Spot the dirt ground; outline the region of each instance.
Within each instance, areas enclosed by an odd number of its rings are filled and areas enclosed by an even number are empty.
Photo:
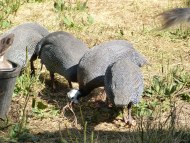
[[[172,39],[172,35],[167,32],[159,31],[157,29],[160,25],[159,19],[154,17],[163,11],[173,7],[177,7],[178,5],[185,6],[183,2],[178,2],[178,0],[138,0],[89,0],[87,4],[88,8],[88,13],[94,18],[94,22],[91,26],[86,26],[81,30],[77,30],[74,28],[67,28],[60,23],[59,14],[54,11],[54,1],[46,0],[41,3],[36,2],[23,4],[15,15],[10,17],[14,26],[27,22],[36,22],[47,28],[50,32],[62,30],[71,33],[85,42],[90,48],[102,42],[113,39],[124,39],[129,41],[133,44],[135,48],[147,58],[151,65],[143,67],[142,70],[146,86],[154,75],[161,75],[162,65],[165,69],[169,60],[169,66],[183,65],[188,72],[190,68],[189,38],[184,39],[176,38]],[[85,135],[84,128],[85,120],[88,123],[86,132],[89,141],[93,130],[94,134],[94,142],[101,143],[111,142],[116,143],[125,143],[128,136],[135,139],[135,135],[140,134],[134,127],[130,128],[126,126],[118,119],[119,109],[115,111],[109,108],[98,107],[98,103],[102,104],[102,95],[103,89],[98,89],[89,96],[82,99],[80,105],[76,105],[74,109],[79,122],[76,128],[72,123],[73,117],[69,110],[64,116],[60,113],[60,109],[67,104],[68,100],[65,95],[69,90],[68,84],[63,77],[56,75],[56,91],[52,92],[49,86],[49,74],[44,68],[42,72],[41,71],[40,80],[41,85],[37,85],[33,87],[35,97],[31,96],[27,105],[27,127],[32,135],[37,138],[35,142],[43,143],[47,142],[52,143],[56,143],[62,137],[69,142],[77,142],[75,139],[78,138],[78,142],[83,142],[84,136]],[[25,97],[21,96],[15,96],[12,101],[10,113],[9,114],[14,122],[18,122],[20,118],[20,109],[22,109],[25,102]],[[188,120],[190,116],[189,103],[178,101],[178,113],[183,115],[179,117],[178,121],[182,127],[189,125]],[[42,112],[34,114],[32,110],[32,100],[34,97],[38,101],[42,102],[48,107]],[[7,130],[1,131],[0,135],[7,135]],[[78,86],[75,82],[74,87]],[[36,64],[38,65],[39,60]]]

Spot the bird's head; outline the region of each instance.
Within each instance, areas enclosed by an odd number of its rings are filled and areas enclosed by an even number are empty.
[[[76,89],[74,89],[70,90],[67,94],[68,98],[73,102],[75,103],[79,103],[79,101],[78,100],[81,94],[81,92],[80,91]]]

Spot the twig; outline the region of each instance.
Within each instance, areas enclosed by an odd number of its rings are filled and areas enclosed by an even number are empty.
[[[62,108],[63,117],[65,113],[65,111],[67,108],[73,113],[74,119],[73,123],[76,127],[77,125],[77,118],[75,113],[73,109],[73,105],[72,107],[73,102],[71,102],[73,101],[69,102],[66,104],[67,105]]]

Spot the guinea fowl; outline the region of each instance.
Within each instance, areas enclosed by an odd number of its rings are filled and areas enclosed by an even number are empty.
[[[7,31],[2,35],[1,34],[0,38],[5,37],[10,34],[14,34],[14,40],[10,48],[6,53],[5,55],[7,58],[9,60],[20,65],[23,69],[26,66],[27,60],[30,60],[31,64],[31,74],[35,74],[33,61],[37,58],[34,53],[37,43],[45,36],[49,33],[45,28],[40,25],[36,23],[26,23],[17,26]]]
[[[161,16],[162,16],[163,20],[163,29],[167,28],[179,23],[184,22],[189,22],[190,20],[190,8],[175,8],[164,12],[158,15]]]
[[[127,59],[121,59],[114,63],[109,66],[106,71],[105,76],[105,88],[106,94],[108,98],[112,103],[112,104],[116,106],[120,106],[124,107],[123,113],[123,117],[124,121],[130,125],[132,125],[133,121],[131,114],[131,108],[133,104],[137,104],[140,100],[141,94],[142,96],[144,86],[143,83],[143,77],[142,75],[139,67],[129,60]],[[128,111],[128,119],[125,111],[125,107],[127,107]]]
[[[128,59],[135,64],[140,67],[144,65],[144,64],[148,64],[147,60],[133,48],[133,47],[128,41],[124,40],[112,40],[96,46],[90,49],[81,59],[78,66],[77,73],[77,78],[79,85],[79,90],[75,89],[73,89],[67,93],[67,95],[71,100],[71,102],[78,103],[79,98],[80,98],[87,95],[94,89],[98,87],[104,86],[104,79],[106,70],[108,66],[118,60],[123,58]]]
[[[69,85],[72,89],[72,85],[71,82],[77,82],[77,68],[79,61],[83,55],[87,52],[88,48],[86,44],[85,44],[80,40],[76,38],[72,35],[66,32],[60,31],[56,32],[51,33],[42,39],[38,44],[36,48],[36,52],[38,56],[41,60],[41,63],[46,66],[47,69],[50,73],[51,80],[52,82],[52,88],[55,89],[54,80],[54,73],[57,73],[63,76],[68,80],[69,84]]]

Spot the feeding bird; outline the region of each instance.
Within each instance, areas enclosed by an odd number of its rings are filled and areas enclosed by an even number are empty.
[[[137,104],[140,100],[141,96],[142,95],[144,86],[143,81],[143,77],[139,67],[132,62],[128,59],[121,59],[117,61],[109,66],[106,71],[105,76],[105,88],[106,94],[108,98],[112,103],[113,105],[121,107],[124,107],[123,112],[123,117],[124,121],[130,125],[133,125],[133,119],[131,115],[131,109],[133,104]],[[128,114],[127,116],[125,110],[126,106],[128,110]]]
[[[74,103],[78,103],[80,98],[87,95],[94,89],[98,87],[104,86],[104,79],[106,70],[108,66],[120,59],[127,59],[129,60],[136,65],[140,67],[146,64],[148,64],[148,61],[136,50],[133,47],[128,41],[124,40],[113,40],[111,41],[105,42],[90,49],[81,59],[78,65],[77,74],[77,80],[79,84],[79,90],[77,89],[73,89],[68,92],[67,95],[71,100]]]
[[[9,60],[20,65],[20,67],[24,68],[26,66],[27,60],[29,60],[31,64],[31,74],[35,74],[34,64],[33,61],[36,60],[37,57],[35,55],[35,49],[38,42],[45,36],[49,33],[48,30],[43,27],[37,23],[26,23],[19,25],[10,29],[0,36],[0,38],[5,37],[10,34],[14,34],[14,39],[12,44],[8,51],[7,51],[5,55],[7,58]]]
[[[41,63],[45,66],[50,73],[51,80],[52,84],[52,88],[55,89],[54,78],[54,73],[57,73],[63,76],[67,79],[70,88],[72,88],[72,86],[71,82],[77,82],[77,68],[79,61],[84,54],[88,51],[88,48],[86,44],[85,44],[80,40],[76,38],[72,35],[66,32],[61,31],[57,31],[49,34],[40,41],[37,46],[36,49],[37,56],[41,59]]]

